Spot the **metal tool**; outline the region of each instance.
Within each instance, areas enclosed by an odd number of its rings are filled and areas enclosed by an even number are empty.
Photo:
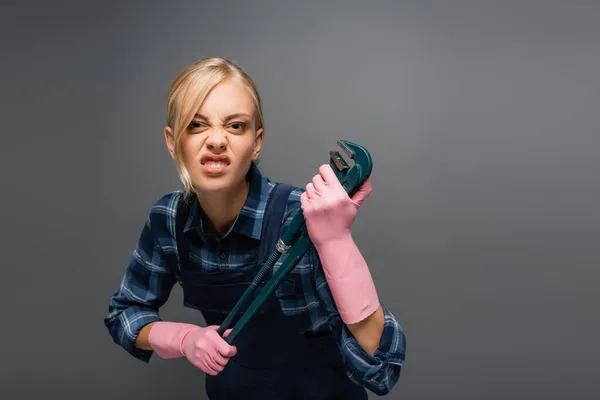
[[[288,256],[277,271],[264,287],[225,339],[227,343],[231,344],[240,331],[255,314],[268,297],[295,266],[311,246],[311,241],[308,234],[304,217],[301,209],[299,208],[286,231],[278,241],[275,249],[255,277],[251,284],[218,329],[218,333],[222,336],[229,327],[237,314],[276,263],[282,254],[288,253]],[[351,197],[372,172],[372,160],[368,151],[360,145],[340,139],[337,143],[351,160],[346,161],[339,151],[330,151],[330,165],[342,185]]]

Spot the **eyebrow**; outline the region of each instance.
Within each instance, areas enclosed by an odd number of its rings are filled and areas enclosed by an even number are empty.
[[[241,117],[245,117],[249,119],[253,119],[252,118],[249,114],[243,113],[236,113],[229,115],[223,119],[226,121],[230,121],[229,120]],[[195,117],[208,121],[208,118],[201,114],[197,113],[196,112]]]

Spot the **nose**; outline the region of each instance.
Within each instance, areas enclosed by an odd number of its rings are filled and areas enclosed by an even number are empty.
[[[227,142],[226,137],[223,132],[219,127],[210,130],[210,134],[206,140],[206,144],[209,149],[214,150],[218,150],[222,151],[226,148]]]

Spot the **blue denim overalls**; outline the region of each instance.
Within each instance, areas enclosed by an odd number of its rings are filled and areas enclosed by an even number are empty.
[[[206,392],[210,400],[323,400],[328,399],[367,400],[366,390],[350,381],[345,372],[345,366],[333,334],[301,335],[298,329],[309,316],[287,316],[282,312],[275,290],[261,308],[241,331],[233,343],[237,348],[237,354],[231,358],[222,372],[215,376],[206,375]],[[272,251],[280,235],[281,222],[292,186],[285,184],[277,184],[271,193],[266,208],[261,239],[258,247],[248,250],[257,252],[256,265],[241,267],[235,270],[209,271],[201,270],[187,262],[189,240],[196,240],[197,232],[191,231],[188,236],[182,233],[188,213],[189,202],[181,201],[177,216],[177,241],[181,264],[181,280],[184,296],[184,305],[200,311],[208,325],[220,325],[240,298]],[[279,295],[292,296],[302,296],[302,292],[283,294],[279,291]],[[270,279],[268,274],[264,281]]]

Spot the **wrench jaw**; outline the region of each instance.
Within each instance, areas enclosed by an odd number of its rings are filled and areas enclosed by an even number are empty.
[[[346,155],[348,157],[352,160],[354,160],[356,152],[361,151],[360,146],[357,145],[351,142],[349,142],[345,140],[339,140],[338,139],[337,144],[342,150]]]
[[[350,160],[344,160],[340,151],[330,151],[330,165],[344,188],[350,196],[355,192],[370,175],[372,170],[372,160],[368,151],[360,145],[344,140],[339,140],[337,143],[345,154]]]
[[[347,173],[350,168],[347,162],[342,156],[339,151],[330,151],[330,164],[332,164],[332,168],[338,177],[338,178],[343,177],[344,174]]]

